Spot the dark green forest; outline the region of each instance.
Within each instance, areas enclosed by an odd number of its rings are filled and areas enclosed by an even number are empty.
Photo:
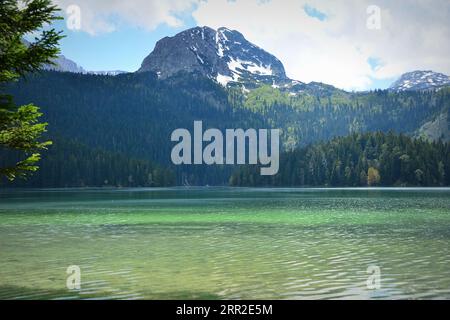
[[[214,82],[197,74],[180,73],[162,81],[153,73],[122,74],[114,77],[45,71],[29,75],[17,82],[9,84],[5,89],[20,104],[34,103],[41,106],[42,120],[49,123],[46,138],[55,140],[49,151],[43,154],[39,172],[27,182],[16,182],[12,186],[56,187],[61,186],[100,186],[104,185],[117,186],[214,185],[227,185],[236,167],[224,166],[172,166],[170,156],[173,144],[170,140],[171,131],[180,128],[192,129],[194,120],[202,120],[205,128],[216,128],[223,130],[230,128],[281,128],[283,151],[301,153],[312,148],[323,148],[325,142],[340,136],[354,137],[354,133],[390,132],[392,137],[402,134],[413,136],[421,126],[450,105],[450,88],[437,91],[395,93],[381,90],[362,93],[351,93],[317,84],[316,89],[294,94],[265,85],[244,94],[241,88],[225,89]],[[362,153],[354,154],[351,162],[341,158],[341,165],[334,165],[335,159],[329,159],[322,173],[314,178],[308,176],[311,164],[315,169],[323,166],[323,157],[313,156],[307,163],[291,161],[281,164],[280,173],[272,182],[260,182],[269,185],[363,185],[361,173],[371,167],[378,168],[381,178],[380,184],[433,185],[447,184],[432,171],[414,164],[414,168],[424,171],[406,180],[402,167],[397,163],[390,169],[380,168]],[[425,147],[418,150],[417,162],[442,157],[439,149]],[[252,185],[257,182],[237,181],[235,173],[232,185]],[[388,149],[389,157],[397,158],[397,148]],[[405,136],[398,136],[389,146],[402,142]],[[336,144],[343,143],[342,150],[348,147],[344,139],[331,142]],[[448,172],[448,161],[443,161],[441,171]],[[8,155],[3,160],[12,158]]]
[[[412,138],[402,134],[386,133],[378,132],[361,134],[357,133],[344,137],[335,138],[328,142],[320,143],[312,145],[292,151],[283,153],[280,158],[280,171],[277,176],[270,177],[260,176],[258,166],[247,166],[238,170],[230,177],[230,186],[331,186],[336,187],[343,186],[354,187],[377,186],[450,186],[450,143],[437,142],[433,143]]]
[[[13,186],[18,187],[61,187],[65,188],[70,187],[163,187],[174,186],[176,182],[174,171],[145,160],[139,160],[120,154],[109,152],[99,149],[93,149],[74,141],[66,140],[57,138],[53,140],[53,144],[45,154],[39,164],[40,170],[26,180],[18,180],[14,182]],[[9,154],[9,158],[5,153],[0,162],[0,165],[14,161],[14,154]]]

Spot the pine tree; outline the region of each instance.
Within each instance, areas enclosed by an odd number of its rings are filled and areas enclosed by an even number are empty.
[[[62,36],[53,29],[41,33],[32,43],[28,43],[23,39],[25,35],[33,32],[40,31],[44,24],[49,24],[58,18],[55,13],[59,10],[48,0],[29,0],[25,1],[9,0],[2,0],[0,8],[0,148],[14,151],[22,156],[22,160],[0,168],[0,177],[5,175],[8,179],[13,180],[18,177],[25,177],[28,173],[38,170],[36,164],[40,159],[40,151],[46,149],[51,143],[50,141],[40,142],[40,137],[46,130],[47,124],[38,121],[42,114],[39,112],[39,108],[31,104],[18,107],[13,103],[13,98],[4,91],[4,85],[37,70],[44,64],[51,63],[51,59],[56,57],[59,51],[57,45]]]

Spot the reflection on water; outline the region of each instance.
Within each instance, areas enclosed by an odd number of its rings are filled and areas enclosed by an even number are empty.
[[[382,189],[366,190],[344,189],[206,189],[67,190],[0,191],[0,299],[285,299],[401,299],[450,298],[450,189]],[[77,264],[81,269],[81,288],[78,292],[66,289],[66,268]],[[381,270],[381,288],[374,290],[367,289],[368,266],[379,266]]]

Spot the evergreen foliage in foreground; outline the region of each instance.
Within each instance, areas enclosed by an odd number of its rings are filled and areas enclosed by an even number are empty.
[[[7,0],[2,0],[0,7],[0,151],[11,150],[17,155],[17,161],[0,167],[0,178],[5,177],[11,181],[19,177],[24,177],[38,169],[37,163],[40,159],[42,150],[46,150],[51,143],[50,141],[40,141],[42,135],[46,130],[47,124],[38,122],[41,115],[38,107],[33,104],[28,103],[22,106],[17,106],[9,92],[5,90],[5,85],[39,69],[44,64],[51,63],[51,59],[56,57],[59,51],[57,45],[62,36],[53,29],[41,31],[38,36],[38,31],[48,24],[61,18],[57,17],[58,8],[49,0],[31,0],[27,1]],[[34,32],[36,36],[33,43],[25,43],[23,37]]]

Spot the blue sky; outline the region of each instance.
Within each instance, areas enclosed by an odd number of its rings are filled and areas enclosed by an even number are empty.
[[[315,8],[308,4],[305,4],[304,6],[304,10],[308,16],[315,18],[316,18],[321,21],[324,21],[327,17],[327,15],[316,8]]]
[[[61,43],[62,54],[71,59],[87,70],[94,71],[118,70],[133,71],[138,69],[142,61],[153,49],[157,41],[166,36],[172,36],[181,31],[198,25],[216,28],[223,26],[241,31],[247,39],[278,57],[283,63],[288,74],[291,78],[305,82],[318,81],[348,90],[366,90],[378,88],[386,88],[403,73],[415,70],[430,70],[450,74],[450,62],[448,58],[450,50],[450,2],[446,0],[434,0],[433,7],[421,0],[409,0],[407,7],[402,0],[376,0],[379,11],[380,29],[370,30],[367,26],[367,20],[372,16],[369,7],[373,4],[372,0],[160,0],[132,0],[124,1],[92,0],[52,0],[64,10],[75,3],[81,10],[81,31],[69,30],[64,21],[59,21],[55,27],[64,31],[67,37]]]
[[[142,61],[153,49],[157,41],[166,36],[172,36],[181,31],[187,28],[194,27],[196,23],[191,19],[186,19],[184,25],[179,27],[170,27],[164,24],[159,25],[155,30],[150,31],[134,26],[123,26],[119,30],[109,33],[105,33],[93,36],[85,32],[71,30],[67,28],[65,22],[58,22],[55,26],[58,30],[62,30],[66,36],[61,42],[61,52],[68,58],[76,62],[85,69],[91,71],[105,71],[112,70],[135,71],[139,68]]]

